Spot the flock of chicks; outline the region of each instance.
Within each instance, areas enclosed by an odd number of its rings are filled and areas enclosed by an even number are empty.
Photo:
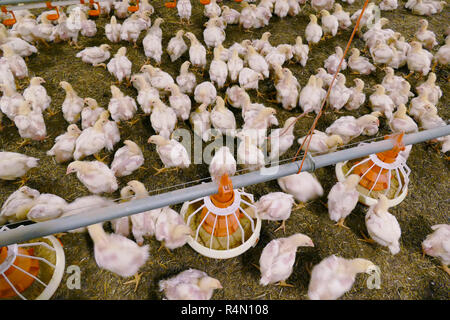
[[[260,39],[246,40],[226,48],[222,45],[227,24],[238,24],[245,29],[265,27],[273,14],[281,18],[298,15],[305,0],[262,0],[258,5],[242,2],[242,12],[218,4],[213,0],[203,8],[207,19],[203,33],[204,46],[193,33],[179,30],[165,48],[172,62],[189,54],[175,80],[160,68],[150,65],[151,60],[159,66],[163,52],[161,18],[149,19],[155,9],[146,1],[142,1],[138,12],[128,15],[128,0],[120,2],[100,1],[103,14],[116,10],[104,32],[110,42],[128,41],[138,48],[137,40],[142,31],[147,31],[141,44],[148,59],[137,74],[131,74],[132,63],[126,56],[126,47],[121,47],[112,58],[108,44],[83,49],[75,56],[87,63],[106,68],[118,81],[110,87],[112,96],[106,111],[93,98],[81,98],[67,81],[59,82],[67,95],[61,107],[64,118],[69,124],[67,132],[57,137],[54,146],[46,153],[60,163],[70,162],[66,174],[74,173],[92,195],[79,198],[70,203],[57,196],[22,186],[5,201],[0,212],[0,224],[28,219],[38,222],[83,212],[86,207],[106,207],[116,204],[99,194],[115,192],[119,187],[117,178],[129,175],[144,164],[142,149],[129,139],[116,151],[110,167],[97,155],[104,149],[111,151],[121,141],[119,123],[123,121],[133,122],[139,106],[143,113],[150,116],[150,123],[156,134],[147,140],[155,146],[165,168],[156,170],[160,173],[170,168],[188,168],[191,162],[185,147],[171,136],[179,121],[189,121],[195,134],[206,142],[218,136],[225,135],[240,138],[236,160],[228,147],[218,148],[209,166],[212,179],[217,181],[223,174],[234,175],[238,163],[251,170],[262,168],[267,163],[262,148],[269,141],[269,160],[277,160],[291,147],[295,138],[292,128],[300,117],[312,112],[319,113],[324,99],[333,110],[356,110],[366,102],[363,79],[354,79],[355,87],[346,87],[346,77],[339,72],[328,97],[327,90],[345,53],[339,46],[302,88],[285,63],[296,62],[305,67],[312,46],[328,37],[334,37],[340,29],[348,29],[358,17],[360,10],[351,15],[333,0],[311,0],[311,5],[321,18],[321,27],[313,14],[305,32],[306,45],[298,35],[295,44],[270,45],[268,31]],[[427,20],[422,19],[414,41],[408,43],[400,33],[383,28],[389,21],[384,18],[374,21],[376,9],[393,10],[397,8],[397,0],[383,0],[379,6],[369,3],[360,23],[360,33],[372,62],[355,47],[339,67],[366,76],[381,67],[386,74],[381,84],[377,84],[368,99],[373,112],[358,118],[351,116],[340,117],[323,132],[314,130],[308,150],[313,153],[329,152],[361,135],[373,136],[378,133],[381,117],[385,117],[392,132],[415,132],[447,124],[437,113],[436,105],[442,94],[432,70],[437,64],[448,65],[450,60],[450,35],[434,56],[428,51],[438,44],[434,33],[427,29]],[[45,79],[33,76],[28,87],[20,94],[15,80],[29,77],[24,58],[37,52],[36,42],[66,41],[77,48],[78,33],[90,38],[97,33],[95,22],[87,18],[86,6],[77,5],[61,13],[56,25],[47,19],[45,12],[36,19],[26,10],[16,12],[17,22],[10,31],[0,26],[0,42],[3,55],[0,61],[1,112],[13,122],[24,141],[47,139],[43,112],[50,108],[51,98],[44,87]],[[144,237],[154,236],[168,249],[174,249],[184,245],[192,232],[178,212],[166,207],[110,221],[115,233],[107,234],[100,223],[70,232],[89,232],[94,244],[95,260],[99,266],[125,277],[135,275],[136,286],[139,279],[138,269],[149,259],[148,246],[142,246]],[[304,172],[277,180],[282,191],[262,196],[256,204],[261,219],[285,222],[289,218],[295,202],[305,203],[323,195],[323,189],[315,175]],[[312,299],[337,299],[350,289],[357,273],[368,271],[374,264],[366,259],[348,260],[332,255],[312,269],[308,295]],[[297,247],[315,245],[307,235],[296,234],[289,237],[272,240],[264,249],[260,258],[261,284],[279,283],[283,285],[292,272]],[[198,270],[190,269],[173,278],[159,282],[168,299],[210,299],[214,290],[222,287],[219,281]],[[389,248],[393,255],[399,252],[400,227],[395,217],[388,212],[387,198],[381,195],[378,203],[370,208],[366,215],[367,230],[374,241]],[[328,208],[331,219],[341,226],[357,204],[359,175],[351,175],[343,182],[338,182],[328,193]],[[300,106],[303,112],[300,116],[287,119],[283,127],[275,130],[267,137],[269,126],[278,125],[276,110],[251,101],[247,90],[258,90],[259,81],[270,78],[275,83],[277,103],[288,111]],[[0,152],[0,179],[13,180],[25,176],[28,170],[38,166],[38,159],[14,152]],[[436,225],[433,232],[422,244],[424,252],[440,259],[446,271],[450,260],[450,225]],[[431,0],[408,1],[406,6],[418,14],[427,15],[440,12],[444,4]],[[122,202],[149,196],[145,187],[140,181],[131,181],[120,191]],[[429,77],[416,90],[418,96],[414,97],[409,82],[393,71],[406,65],[409,70]],[[198,84],[190,67],[203,76],[209,48],[213,48],[213,59],[209,66],[209,80]],[[189,24],[192,6],[189,0],[178,0],[178,16]],[[123,81],[137,89],[137,98],[126,96],[118,87]],[[235,114],[227,108],[226,104],[242,111],[244,126],[237,128]],[[439,138],[444,153],[450,149],[449,137]],[[225,98],[219,96],[216,91],[227,86]],[[192,97],[199,106],[191,113]],[[82,160],[93,155],[97,161]],[[130,228],[135,241],[129,240]],[[301,145],[306,136],[297,140]],[[408,157],[409,149],[401,156]],[[116,19],[125,19],[120,25]],[[190,41],[189,47],[183,37]]]

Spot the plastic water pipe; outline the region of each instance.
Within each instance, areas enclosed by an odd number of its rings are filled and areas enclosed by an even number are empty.
[[[29,240],[86,226],[154,209],[185,202],[217,193],[218,186],[214,181],[186,188],[127,202],[104,208],[94,209],[78,214],[20,227],[6,231],[0,233],[0,246],[23,242]],[[393,143],[389,140],[383,140],[331,153],[308,158],[301,171],[314,171],[315,169],[335,164],[339,162],[361,158],[376,153],[382,152],[393,148]],[[235,189],[272,180],[297,173],[301,161],[297,161],[270,168],[271,172],[264,169],[232,177],[232,182]],[[406,135],[403,140],[405,145],[411,145],[444,136],[450,135],[450,125],[445,126]]]

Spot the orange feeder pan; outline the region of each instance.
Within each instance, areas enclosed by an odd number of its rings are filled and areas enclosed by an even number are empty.
[[[0,276],[0,298],[10,298],[17,295],[11,285],[20,293],[24,291],[31,286],[35,279],[32,277],[37,277],[39,270],[39,264],[38,260],[30,258],[35,254],[33,248],[26,249],[18,247],[18,253],[13,264],[5,271]],[[5,261],[8,255],[8,248],[3,246],[0,250],[0,265]]]
[[[90,9],[88,12],[88,15],[91,17],[96,17],[100,16],[101,10],[100,4],[97,2],[93,0],[89,0],[89,4],[93,7],[94,7],[94,9]],[[85,4],[85,2],[84,0],[80,0],[81,5],[82,4]],[[97,5],[97,9],[95,9],[95,5],[96,7]]]
[[[136,0],[135,5],[133,6],[129,6],[128,9],[129,12],[133,12],[133,13],[138,11],[139,9],[139,0]]]
[[[10,13],[9,14],[13,17],[12,18],[3,20],[2,24],[3,23],[6,26],[13,26],[17,21],[15,15],[13,11],[8,11],[5,6],[2,6],[1,9],[2,12],[6,14]]]
[[[170,8],[175,8],[177,3],[176,0],[172,1],[174,2],[167,2],[165,3],[165,7]]]
[[[210,4],[210,0],[200,0],[200,2],[202,5],[206,5]]]
[[[51,4],[51,2],[46,2],[46,4],[47,8],[51,10],[54,9],[56,10],[56,14],[49,14],[46,16],[48,20],[53,21],[55,21],[59,19],[60,15],[59,13],[59,9]]]

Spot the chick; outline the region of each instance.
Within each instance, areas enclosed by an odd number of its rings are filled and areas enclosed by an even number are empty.
[[[227,65],[229,75],[232,82],[236,82],[238,79],[239,74],[242,69],[243,69],[244,65],[243,61],[239,56],[237,49],[232,50],[232,57],[228,60]]]
[[[339,146],[343,145],[343,139],[338,135],[334,134],[330,136],[318,130],[314,130],[313,134],[311,136],[307,141],[303,147],[304,151],[309,140],[308,152],[321,154],[325,153],[334,152],[337,148]],[[297,139],[298,144],[302,145],[307,137],[307,136]]]
[[[301,246],[314,247],[314,245],[310,237],[300,233],[298,233],[286,238],[280,238],[272,240],[263,250],[259,261],[261,273],[260,285],[266,286],[271,283],[275,283],[279,282],[279,285],[286,286],[292,286],[285,283],[285,280],[292,274],[297,249]]]
[[[97,154],[106,146],[106,142],[105,133],[103,127],[107,120],[100,118],[96,121],[95,126],[84,129],[77,139],[73,156],[75,160],[80,160],[90,155]]]
[[[257,72],[252,69],[245,67],[239,72],[239,85],[244,89],[255,89],[258,93],[259,81],[264,79],[264,76],[260,73]]]
[[[346,87],[345,82],[346,84],[346,79],[344,75],[340,73],[336,76],[337,81],[333,86],[330,93],[328,98],[328,102],[332,108],[333,108],[337,111],[338,111],[344,107],[347,103],[351,96],[352,92],[352,90]]]
[[[66,174],[70,174],[76,172],[78,178],[81,182],[90,192],[94,194],[107,193],[111,193],[117,190],[118,188],[117,180],[112,170],[108,168],[108,166],[103,163],[99,161],[75,161],[70,163],[66,170]]]
[[[270,35],[271,37],[271,32],[264,32],[261,37],[260,39],[252,40],[251,43],[253,47],[254,47],[256,51],[263,55],[267,54],[269,51],[273,49],[273,46],[270,44],[269,39]],[[241,55],[243,54],[246,55],[246,50],[244,54],[244,52],[240,53]],[[238,52],[239,54],[239,49]]]
[[[221,53],[222,49],[218,48],[214,48],[214,57],[210,65],[209,74],[212,83],[216,83],[219,90],[220,89],[224,86],[228,76],[228,71],[227,64],[223,61],[220,58]]]
[[[210,300],[215,289],[222,289],[222,286],[218,280],[208,276],[205,272],[193,269],[188,269],[169,279],[160,281],[159,284],[160,291],[164,292],[166,299],[171,300]]]
[[[49,150],[46,154],[50,156],[55,156],[55,160],[59,163],[63,163],[73,159],[73,155],[75,148],[76,142],[81,133],[81,131],[76,124],[72,124],[67,127],[67,132],[63,134],[56,137],[54,146]]]
[[[192,232],[189,226],[187,226],[182,216],[177,212],[169,207],[164,207],[161,211],[156,221],[155,228],[155,234],[156,240],[163,242],[162,245],[167,249],[173,250],[182,246],[186,244],[188,238],[192,233]]]
[[[156,150],[159,156],[165,167],[166,168],[160,169],[156,169],[158,174],[165,171],[170,168],[188,168],[191,163],[190,158],[187,151],[184,146],[177,141],[173,139],[169,140],[161,136],[157,135],[154,135],[149,138],[148,143],[156,144]]]
[[[337,19],[339,24],[339,28],[344,30],[351,26],[352,22],[350,18],[350,16],[348,12],[344,11],[342,7],[339,3],[335,3],[334,8],[333,17],[334,15]]]
[[[324,99],[326,95],[326,91],[322,87],[321,79],[317,78],[313,75],[311,75],[306,86],[301,90],[299,98],[299,105],[302,109],[305,114],[310,112],[314,112],[319,113],[321,107]]]
[[[320,78],[322,81],[322,87],[327,88],[329,87],[333,78],[333,75],[331,75],[323,68],[318,68],[317,70],[317,74],[315,74],[316,79],[317,78]]]
[[[279,160],[282,155],[291,147],[294,141],[294,136],[293,132],[295,124],[298,118],[294,117],[289,117],[285,122],[283,128],[276,129],[272,131],[268,139],[270,144],[270,157],[271,161]]]
[[[328,10],[332,9],[333,6],[335,1],[333,0],[312,0],[311,3],[311,7],[316,11],[320,11],[324,9]]]
[[[67,202],[62,198],[53,194],[47,194],[41,193],[35,200],[32,207],[27,214],[27,218],[32,221],[36,222],[40,222],[49,220],[57,218],[61,216],[65,210],[67,206]]]
[[[276,95],[276,101],[281,104],[284,109],[289,110],[294,109],[297,105],[299,94],[300,86],[296,78],[288,68],[282,68],[277,64],[274,69],[277,80],[275,81]]]
[[[327,10],[324,9],[320,11],[321,20],[323,33],[325,38],[329,35],[330,37],[334,37],[337,33],[339,26],[339,22],[336,16],[330,14]]]
[[[169,98],[170,107],[171,106],[175,112],[178,118],[184,121],[188,119],[190,114],[191,106],[191,101],[188,95],[181,92],[180,88],[175,84],[171,84],[166,90],[170,91],[171,94]]]
[[[433,69],[435,68],[438,63],[444,66],[448,65],[450,62],[450,36],[447,36],[445,41],[445,45],[441,46],[434,56],[434,62]]]
[[[233,112],[226,108],[224,101],[220,96],[216,96],[216,103],[210,115],[211,123],[215,129],[219,131],[220,134],[225,135],[229,135],[233,137],[236,135],[236,120]]]
[[[248,64],[249,68],[258,73],[263,74],[264,78],[268,78],[269,76],[269,66],[265,59],[261,55],[257,53],[253,46],[249,45],[248,44],[247,49],[248,51],[246,56],[245,59]]]
[[[161,97],[158,90],[150,85],[145,79],[145,75],[134,75],[131,77],[131,81],[136,88],[138,88],[138,92],[137,101],[145,115],[149,115],[152,110],[151,101]]]
[[[170,57],[172,62],[176,61],[179,58],[188,50],[188,47],[183,39],[183,36],[185,32],[184,30],[178,30],[175,36],[172,38],[170,40],[167,47],[167,53],[168,53]],[[188,1],[189,5],[190,4],[189,0]]]
[[[209,172],[211,177],[213,181],[219,181],[221,177],[225,174],[229,176],[234,176],[236,171],[236,161],[233,155],[228,147],[224,146],[218,149],[215,153],[209,165]]]
[[[431,225],[431,229],[435,231],[428,235],[422,243],[422,249],[424,253],[430,256],[438,258],[441,262],[442,266],[442,269],[450,275],[450,269],[447,267],[450,263],[450,225],[446,224]]]
[[[391,11],[397,9],[398,5],[398,4],[397,0],[382,0],[379,5],[380,9],[384,11]]]
[[[335,53],[331,55],[325,60],[324,64],[324,68],[331,74],[335,74],[343,56],[343,51],[341,47],[337,46],[336,48],[335,46]],[[347,67],[347,63],[345,59],[343,59],[340,69],[341,70],[345,70]]]
[[[176,82],[180,88],[180,90],[184,93],[188,94],[192,94],[196,85],[196,79],[195,75],[191,72],[188,71],[190,65],[190,61],[186,61],[181,65],[180,69],[180,73],[176,78]]]
[[[120,19],[123,19],[127,17],[129,13],[128,10],[129,5],[129,1],[127,0],[121,0],[123,1],[118,1],[114,2],[115,16]]]
[[[83,130],[89,127],[93,126],[100,116],[105,110],[104,108],[98,106],[98,104],[96,100],[91,98],[86,98],[83,100],[86,107],[82,108],[81,114],[82,128]]]
[[[106,65],[102,62],[104,62],[110,58],[110,54],[109,50],[111,50],[111,47],[107,44],[103,44],[98,47],[89,47],[77,53],[76,56],[77,58],[81,58],[83,62],[91,64],[95,67],[100,66],[102,66],[106,68]]]
[[[292,205],[295,203],[294,198],[292,195],[281,192],[272,192],[261,197],[255,204],[259,216],[262,220],[266,220],[277,221],[281,220],[282,222],[281,226],[274,231],[281,229],[285,230],[285,221],[290,217],[292,209]]]
[[[256,7],[254,4],[250,4],[246,1],[244,1],[240,3],[242,7],[241,12],[239,19],[239,24],[242,28],[247,29],[253,28],[256,24],[257,22],[256,11]]]
[[[302,38],[301,36],[297,36],[295,45],[293,47],[293,52],[295,60],[300,63],[304,68],[306,64],[308,59],[309,48],[308,45],[302,43]]]
[[[8,222],[22,221],[26,218],[27,214],[34,204],[36,199],[40,196],[40,192],[34,189],[30,188],[26,186],[22,186],[17,190],[10,195],[4,202],[1,208],[0,213],[0,226]],[[0,153],[0,169],[2,165],[2,153]]]
[[[45,139],[47,134],[46,127],[43,116],[40,110],[36,110],[32,109],[32,101],[24,100],[21,104],[18,110],[18,114],[14,118],[14,123],[18,130],[21,137],[25,139],[30,139],[38,141],[41,141]]]
[[[170,84],[174,83],[174,81],[170,74],[158,68],[153,67],[150,65],[145,65],[141,67],[141,71],[144,72],[150,78],[150,82],[151,86],[161,91],[164,91]]]
[[[117,52],[113,58],[108,62],[107,67],[108,71],[117,79],[119,84],[125,79],[129,81],[131,74],[131,70],[132,64],[130,60],[126,56],[127,51],[126,47],[121,47]]]
[[[152,113],[150,117],[151,124],[156,133],[162,136],[167,139],[169,139],[177,123],[177,116],[176,112],[165,104],[158,98],[149,103],[154,107]]]
[[[118,21],[114,15],[111,18],[110,23],[105,25],[105,34],[108,40],[114,43],[118,43],[121,39],[121,24],[116,22]]]
[[[1,64],[4,60],[7,63],[11,71],[15,78],[20,79],[22,79],[28,77],[28,69],[26,64],[23,58],[19,55],[7,44],[2,44],[1,48],[3,52],[3,56],[4,57],[0,58],[0,62]]]
[[[428,26],[428,22],[426,19],[422,19],[420,20],[419,21],[420,27],[418,31],[414,35],[417,40],[422,43],[422,44],[426,49],[430,50],[435,46],[438,44],[436,40],[436,36],[433,31],[427,30]]]
[[[322,29],[317,23],[317,18],[315,15],[311,14],[310,16],[309,14],[310,22],[306,27],[305,32],[305,36],[310,48],[313,44],[317,44],[321,39],[323,34],[323,30]]]
[[[3,60],[0,64],[0,85],[7,85],[13,89],[14,90],[16,90],[16,85],[14,76],[11,70],[7,61]]]
[[[0,100],[0,110],[13,122],[15,117],[18,113],[20,105],[23,103],[24,99],[22,95],[13,88],[7,83],[2,83],[4,84],[0,84],[0,89],[2,90],[3,94]]]
[[[323,189],[319,182],[315,176],[307,172],[302,172],[277,179],[279,185],[283,191],[287,193],[292,194],[297,201],[304,203],[322,196],[323,194]]]
[[[387,211],[389,207],[388,199],[385,195],[381,194],[377,203],[371,206],[366,214],[365,219],[367,229],[370,236],[374,241],[383,246],[387,246],[393,255],[397,254],[400,250],[400,245],[399,241],[401,234],[400,226],[395,216]]]
[[[190,19],[192,10],[192,6],[190,0],[178,0],[176,5],[178,14],[182,22],[185,21],[189,24],[190,24]]]
[[[407,64],[410,71],[410,76],[414,72],[418,72],[426,76],[429,72],[431,68],[431,64],[433,56],[430,52],[422,48],[422,43],[415,41],[411,41],[411,49],[408,53],[406,59],[407,57]]]
[[[352,288],[356,275],[363,272],[368,273],[375,265],[369,260],[359,258],[355,259],[347,259],[332,255],[323,260],[312,269],[308,290],[308,297],[312,300],[336,300]]]
[[[389,67],[387,67],[383,70],[385,70],[386,74],[382,81],[381,85],[385,88],[386,92],[395,94],[399,92],[403,86],[407,86],[409,84],[403,77],[395,76],[393,68]]]
[[[203,103],[208,105],[208,106],[212,104],[216,99],[217,95],[217,91],[215,87],[212,83],[208,81],[204,81],[196,86],[194,92],[194,98],[197,103]]]
[[[134,142],[130,140],[125,140],[124,142],[125,146],[117,150],[114,156],[113,162],[111,164],[111,169],[114,173],[116,177],[120,177],[127,176],[131,174],[136,170],[142,166],[144,162],[144,157],[142,151],[138,145]]]
[[[190,32],[186,32],[185,35],[190,41],[189,55],[190,61],[194,67],[204,69],[206,65],[206,50],[204,46],[198,41],[194,34]]]
[[[325,132],[329,135],[336,134],[340,136],[345,144],[362,134],[368,134],[373,135],[378,132],[378,128],[380,124],[378,117],[382,113],[376,112],[372,112],[374,113],[364,115],[357,119],[352,116],[346,116],[338,118],[333,124],[328,127]]]
[[[222,12],[221,17],[224,18],[224,19],[227,24],[227,25],[238,24],[239,22],[240,16],[240,12],[228,6],[224,5],[222,5],[221,10],[222,8]]]
[[[203,103],[196,110],[190,114],[189,120],[193,129],[194,133],[196,134],[205,142],[209,141],[211,137],[211,126],[210,113],[207,109],[208,105]]]
[[[375,91],[369,98],[370,104],[373,111],[377,111],[383,113],[389,121],[392,119],[392,114],[395,107],[395,105],[391,98],[387,95],[385,93],[385,89],[382,85],[378,84],[374,86]]]
[[[264,155],[261,149],[258,148],[256,139],[250,135],[245,135],[244,132],[239,132],[236,136],[241,140],[238,146],[237,153],[237,158],[238,164],[242,165],[247,169],[251,171],[255,170],[259,170],[260,168],[264,167],[265,163]]]
[[[375,66],[371,64],[367,58],[363,57],[360,56],[360,51],[356,48],[352,48],[351,51],[351,55],[348,60],[348,65],[351,70],[360,74],[367,75],[376,70]]]
[[[361,79],[357,78],[354,79],[355,85],[355,87],[350,88],[351,92],[350,98],[348,100],[346,106],[345,104],[345,109],[350,110],[354,110],[359,109],[359,107],[363,105],[366,99],[366,96],[363,91],[364,87],[364,83]]]
[[[233,85],[232,87],[228,87],[225,94],[225,101],[227,101],[229,105],[235,108],[242,108],[243,105],[246,99],[250,104],[250,98],[248,94],[244,89],[237,85]]]
[[[443,94],[442,91],[438,85],[436,85],[436,75],[434,72],[430,72],[426,81],[420,84],[420,85],[416,87],[416,90],[419,95],[424,95],[426,91],[427,93],[427,97],[430,102],[435,105],[437,105],[439,101]]]
[[[289,5],[288,0],[276,0],[274,6],[274,14],[281,18],[282,18],[286,17],[289,11]]]
[[[133,42],[133,48],[138,48],[136,43],[138,39],[141,32],[146,29],[150,26],[150,20],[144,12],[138,13],[138,12],[133,14],[123,22],[120,31],[120,39],[129,42]]]
[[[406,105],[402,104],[397,107],[397,111],[393,114],[393,119],[389,122],[389,126],[393,133],[394,132],[402,132],[409,133],[418,132],[418,127],[414,120],[406,114],[407,108],[406,110]]]
[[[117,122],[125,120],[130,120],[135,114],[137,110],[137,106],[135,101],[131,96],[126,96],[122,93],[118,87],[111,85],[111,89],[112,97],[108,105],[108,110],[110,113],[113,120]]]
[[[359,175],[352,174],[347,177],[344,181],[336,183],[331,189],[328,195],[328,204],[327,204],[329,215],[331,220],[335,221],[337,226],[343,227],[349,229],[344,224],[345,218],[353,211],[356,206],[358,202],[359,194],[356,188],[358,184],[360,179]]]
[[[84,104],[83,98],[79,97],[77,93],[69,83],[65,81],[61,81],[59,84],[65,91],[66,95],[65,99],[62,105],[63,116],[66,121],[70,123],[76,123],[80,120],[81,114]]]
[[[205,23],[206,28],[203,31],[203,37],[204,41],[208,48],[215,48],[222,44],[225,40],[226,35],[224,30],[220,27],[221,23],[219,19],[220,18],[215,17],[210,19],[207,23]]]
[[[97,31],[96,25],[95,21],[87,19],[86,13],[81,16],[81,35],[87,37],[93,37],[96,35]]]
[[[0,179],[5,180],[14,180],[18,178],[23,177],[30,169],[38,166],[39,159],[21,154],[20,153],[0,151]]]
[[[30,85],[24,90],[23,95],[24,99],[32,102],[32,106],[33,110],[38,110],[42,112],[47,109],[50,105],[51,101],[51,97],[48,95],[46,90],[41,84],[47,82],[43,78],[39,77],[33,77],[30,81]]]
[[[393,60],[394,54],[392,48],[388,46],[385,42],[381,40],[377,40],[374,46],[370,47],[369,51],[373,60],[374,63],[380,65],[387,65]]]
[[[157,35],[149,31],[147,34],[144,38],[142,42],[144,49],[145,56],[154,60],[157,64],[158,66],[161,62],[161,59],[163,51],[162,50],[162,38]],[[147,60],[146,64],[148,64],[150,60]]]

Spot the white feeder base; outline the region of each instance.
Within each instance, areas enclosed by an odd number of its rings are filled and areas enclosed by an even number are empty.
[[[51,279],[44,290],[35,300],[49,300],[57,290],[64,274],[65,266],[65,256],[63,248],[60,242],[53,236],[49,236],[44,238],[47,239],[52,243],[52,246],[55,250],[56,259],[55,268]]]

